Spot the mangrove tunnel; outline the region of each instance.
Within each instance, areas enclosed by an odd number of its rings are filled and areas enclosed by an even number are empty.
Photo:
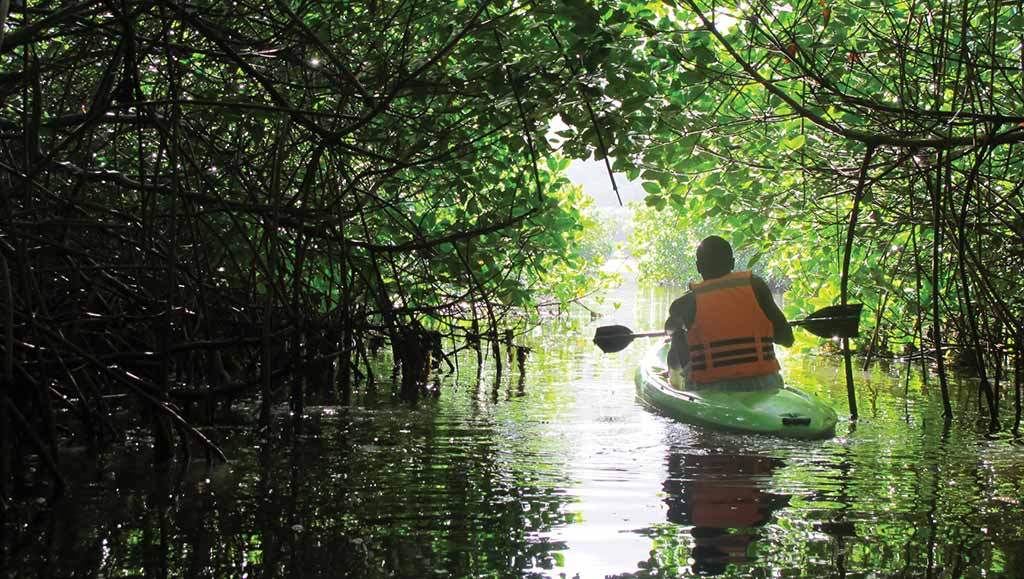
[[[843,357],[848,400],[835,410],[858,420],[859,368],[890,359],[939,386],[946,423],[955,418],[950,372],[973,374],[978,404],[958,407],[990,435],[1020,435],[1024,329],[1024,6],[1021,0],[799,1],[479,0],[271,0],[1,0],[0,11],[0,507],[6,511],[40,495],[59,501],[68,473],[61,449],[84,447],[89,453],[123,452],[126,423],[143,429],[145,443],[129,447],[154,463],[233,460],[218,442],[216,426],[242,408],[251,420],[251,437],[272,440],[285,415],[299,420],[311,404],[347,405],[364,392],[382,392],[411,404],[446,394],[439,376],[460,373],[498,382],[531,371],[531,334],[545,321],[583,310],[616,283],[602,266],[612,253],[615,228],[566,174],[573,162],[598,161],[606,192],[620,198],[628,183],[642,187],[629,238],[642,280],[681,286],[693,278],[694,243],[712,232],[729,238],[746,265],[786,293],[786,313],[794,316],[833,304],[864,303],[860,337],[816,344],[817,355]]]

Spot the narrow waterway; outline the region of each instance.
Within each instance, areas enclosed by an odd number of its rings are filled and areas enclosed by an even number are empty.
[[[842,416],[836,438],[823,441],[796,441],[712,432],[663,418],[637,403],[632,373],[647,344],[637,343],[619,354],[603,354],[589,342],[595,326],[615,322],[642,330],[659,327],[672,292],[626,288],[607,298],[602,319],[554,320],[526,339],[533,350],[524,375],[507,369],[497,386],[488,371],[478,383],[470,354],[460,375],[446,377],[440,397],[409,406],[385,394],[362,396],[351,406],[317,406],[298,423],[282,415],[272,444],[263,444],[248,421],[206,430],[224,447],[232,462],[210,469],[201,461],[155,470],[144,450],[101,458],[67,453],[62,457],[73,483],[66,499],[28,516],[10,516],[4,528],[4,577],[662,577],[702,575],[728,577],[961,577],[1016,578],[1024,576],[1024,508],[1021,504],[1024,454],[1008,435],[989,437],[977,423],[977,383],[962,379],[954,388],[957,422],[944,429],[937,387],[900,363],[880,364],[857,374],[861,419],[853,428],[849,422],[841,366],[834,359],[791,353],[781,359],[788,381],[829,401]],[[1003,402],[1005,420],[1012,420],[1012,399]],[[148,441],[132,439],[143,450]]]

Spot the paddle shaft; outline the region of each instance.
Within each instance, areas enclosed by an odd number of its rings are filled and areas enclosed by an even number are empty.
[[[851,316],[839,316],[833,317],[812,318],[787,321],[788,325],[799,326],[813,323],[834,321],[843,320],[849,320]],[[648,337],[665,336],[670,335],[668,331],[663,330],[661,331],[653,331],[625,334],[618,335],[623,338],[637,338]]]
[[[791,326],[798,326],[815,335],[826,338],[841,337],[856,337],[858,333],[859,319],[862,304],[848,304],[837,306],[830,306],[823,308],[800,320],[788,321]],[[620,351],[626,347],[636,338],[643,337],[665,336],[669,333],[665,331],[653,331],[638,333],[634,333],[627,327],[619,325],[598,327],[595,333],[594,342],[606,353],[610,353]]]
[[[833,317],[807,318],[804,319],[788,321],[788,324],[795,326],[807,325],[813,323],[835,321],[847,321],[855,318],[852,316],[837,316]]]

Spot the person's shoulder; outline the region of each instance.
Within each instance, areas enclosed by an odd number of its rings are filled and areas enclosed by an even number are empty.
[[[670,310],[676,308],[685,307],[686,305],[695,303],[695,297],[693,292],[689,290],[681,296],[673,301],[670,306]]]
[[[766,281],[762,278],[755,274],[750,273],[750,281],[751,285],[761,286],[767,289],[768,285]]]
[[[751,273],[750,278],[750,284],[755,294],[769,298],[772,296],[772,292],[766,281],[762,278]]]

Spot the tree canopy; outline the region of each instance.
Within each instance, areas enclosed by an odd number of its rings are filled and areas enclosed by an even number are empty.
[[[562,175],[570,159],[594,157],[644,183],[648,207],[675,211],[680,229],[723,228],[751,261],[791,277],[794,310],[860,299],[876,314],[864,350],[897,345],[940,352],[951,342],[972,352],[990,393],[984,366],[1021,344],[1022,295],[1017,283],[1024,258],[1020,143],[1024,140],[1024,14],[1020,3],[982,1],[746,2],[567,0],[415,3],[404,0],[247,2],[85,0],[2,4],[0,50],[0,268],[3,279],[4,430],[15,419],[52,440],[52,400],[70,405],[86,422],[101,424],[103,395],[128,389],[154,410],[157,445],[168,455],[172,426],[197,438],[172,402],[231,396],[259,385],[266,413],[284,376],[292,377],[290,399],[301,410],[304,378],[350,391],[353,377],[369,379],[368,355],[385,339],[403,368],[403,391],[419,389],[425,366],[445,357],[440,338],[496,347],[517,313],[549,297],[563,304],[595,289],[594,255],[582,245],[588,202]],[[548,129],[557,117],[567,127],[549,141]]]
[[[999,365],[1011,344],[1020,344],[1022,296],[1018,286],[1022,244],[1020,143],[1024,137],[1024,62],[1022,56],[1024,13],[1020,4],[987,2],[715,3],[688,1],[647,7],[648,17],[635,25],[644,38],[642,68],[608,76],[608,94],[657,94],[655,106],[623,100],[618,110],[636,131],[614,141],[626,150],[614,151],[617,167],[645,180],[648,206],[673,208],[694,228],[710,220],[729,231],[737,244],[753,251],[754,262],[766,260],[794,279],[791,306],[803,310],[847,299],[865,301],[874,312],[864,351],[888,346],[939,351],[952,344],[981,372],[983,390],[992,393],[984,365]]]

